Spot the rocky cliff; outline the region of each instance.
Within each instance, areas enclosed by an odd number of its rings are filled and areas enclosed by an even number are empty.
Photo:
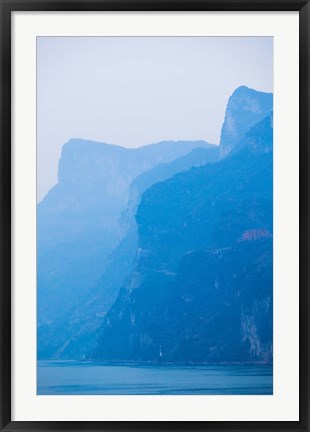
[[[132,271],[123,284],[116,302],[104,320],[96,349],[93,354],[95,359],[144,362],[268,362],[272,361],[272,187],[272,116],[268,115],[248,130],[234,146],[237,150],[218,162],[193,168],[154,185],[144,192],[136,216],[138,231],[138,244]],[[244,241],[244,232],[269,233],[264,236],[250,236]]]
[[[229,99],[226,110],[225,117],[221,132],[220,147],[221,158],[230,153],[245,135],[253,125],[257,123],[268,115],[273,108],[273,95],[270,93],[261,92],[242,86],[235,90]]]
[[[130,185],[137,176],[161,164],[165,165],[197,148],[211,151],[216,148],[202,141],[161,142],[136,149],[129,149],[97,142],[73,139],[64,145],[59,163],[58,183],[39,204],[37,212],[38,308],[38,354],[40,358],[63,357],[80,357],[91,349],[88,341],[101,321],[104,313],[108,310],[120,286],[115,287],[116,293],[99,281],[110,255],[125,233],[121,230],[119,219],[126,206],[130,192]],[[98,300],[98,285],[104,290],[103,301]],[[95,309],[90,307],[94,302],[97,298],[97,305]]]

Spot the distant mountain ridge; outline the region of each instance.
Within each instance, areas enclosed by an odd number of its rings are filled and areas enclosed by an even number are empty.
[[[105,270],[96,284],[80,297],[73,306],[67,309],[63,317],[62,327],[70,327],[70,339],[66,337],[61,345],[59,339],[59,347],[55,354],[56,358],[65,356],[79,358],[89,353],[94,349],[102,320],[113,304],[126,277],[130,272],[133,264],[138,243],[137,227],[135,217],[142,193],[154,184],[172,177],[175,173],[187,170],[194,166],[199,166],[207,163],[211,163],[218,159],[218,147],[212,147],[195,149],[186,155],[178,158],[168,163],[162,163],[136,177],[131,186],[130,197],[126,208],[120,217],[120,227],[122,240],[108,258]]]
[[[77,310],[82,299],[87,302],[90,291],[97,283],[106,266],[108,257],[118,243],[122,234],[118,220],[128,201],[131,182],[141,173],[162,163],[167,163],[190,152],[197,147],[208,149],[217,148],[203,141],[167,141],[149,145],[134,150],[98,142],[73,139],[64,145],[59,163],[58,183],[37,206],[38,300],[38,323],[39,357],[45,357],[69,355],[72,344],[68,342],[79,332],[80,318]]]

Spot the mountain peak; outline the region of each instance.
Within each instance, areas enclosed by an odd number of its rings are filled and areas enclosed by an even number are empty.
[[[244,85],[237,87],[232,94],[231,97],[239,95],[247,94],[252,93],[265,93],[252,88],[248,87]]]
[[[100,142],[95,140],[80,138],[70,138],[63,146],[63,151],[66,150],[72,151],[73,149],[74,151],[85,150],[89,151],[92,150],[115,149],[122,149],[126,150],[127,149],[118,145],[117,145],[104,142]]]
[[[220,151],[221,157],[226,156],[245,135],[251,127],[268,115],[273,108],[273,97],[272,93],[261,92],[244,86],[239,86],[232,94],[229,99],[226,110],[224,123],[222,127],[220,145]]]

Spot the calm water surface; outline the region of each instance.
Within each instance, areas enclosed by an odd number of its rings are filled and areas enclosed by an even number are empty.
[[[273,386],[272,366],[260,365],[251,366],[247,365],[194,366],[158,365],[145,366],[129,365],[111,365],[87,362],[65,361],[39,361],[37,371],[38,395],[154,395],[158,394],[165,395],[232,395],[251,394],[260,395],[272,394]]]

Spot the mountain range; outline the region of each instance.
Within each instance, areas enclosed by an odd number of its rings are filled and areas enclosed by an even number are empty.
[[[273,140],[272,113],[272,95],[240,86],[228,100],[219,147],[201,141],[189,142],[164,142],[132,150],[100,143],[72,140],[64,146],[59,165],[59,182],[38,206],[38,358],[91,358],[104,361],[165,362],[179,363],[200,362],[272,362],[272,144]]]
[[[101,330],[101,335],[94,354],[94,358],[144,362],[161,360],[168,362],[269,362],[272,358],[272,120],[270,115],[249,130],[242,150],[216,163],[204,165],[179,174],[164,182],[155,184],[143,194],[136,216],[138,227],[138,247],[132,272],[123,285],[116,301],[106,318]],[[269,141],[264,141],[264,147],[258,149],[262,131]]]
[[[198,148],[212,153],[217,154],[218,148],[203,141],[167,141],[149,145],[136,149],[130,149],[98,142],[73,139],[64,145],[59,163],[57,184],[38,205],[37,214],[37,253],[38,315],[38,348],[39,358],[61,357],[65,356],[72,357],[84,353],[83,343],[78,350],[74,339],[82,332],[85,341],[81,320],[85,320],[84,316],[85,304],[96,296],[96,288],[104,271],[111,253],[118,245],[125,233],[119,219],[126,208],[130,193],[130,185],[140,174],[155,167],[163,167],[163,176],[169,176],[168,164]],[[88,310],[94,318],[87,320],[86,326],[92,334],[95,324],[102,315],[102,308],[98,305],[95,311]],[[114,298],[112,294],[111,300],[106,295],[105,307],[109,308]],[[149,182],[156,181],[157,177]]]

